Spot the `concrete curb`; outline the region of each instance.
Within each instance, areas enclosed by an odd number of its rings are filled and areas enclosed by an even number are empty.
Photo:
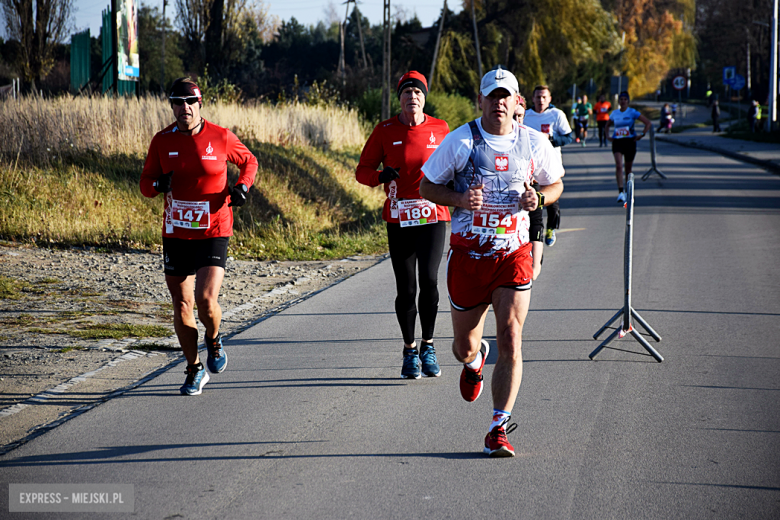
[[[656,136],[656,140],[663,142],[685,147],[700,149],[720,154],[739,161],[748,163],[759,166],[774,174],[780,174],[780,164],[770,161],[754,158],[747,155],[722,149],[717,147],[696,143],[688,142],[684,142],[666,137]]]

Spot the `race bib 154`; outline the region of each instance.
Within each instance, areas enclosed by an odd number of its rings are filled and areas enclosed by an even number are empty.
[[[499,238],[509,237],[517,232],[518,214],[518,202],[505,204],[484,204],[480,209],[473,212],[472,225],[472,232],[478,234],[492,236]]]

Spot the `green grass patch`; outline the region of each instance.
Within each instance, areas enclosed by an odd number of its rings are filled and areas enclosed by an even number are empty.
[[[68,334],[69,332],[68,330],[48,329],[37,327],[27,329],[27,332],[31,333],[46,334],[52,335],[59,334]]]
[[[326,150],[308,146],[284,146],[253,141],[244,141],[261,164],[246,206],[234,209],[234,236],[230,244],[230,254],[240,259],[315,260],[342,258],[348,256],[387,252],[386,235],[381,217],[381,208],[385,198],[383,190],[358,184],[354,176],[361,149]],[[45,167],[0,164],[0,201],[5,209],[0,216],[0,239],[60,246],[93,246],[108,251],[122,249],[160,250],[163,197],[146,198],[141,195],[138,184],[144,158],[141,154],[103,155],[94,151],[52,162]],[[92,290],[70,291],[70,296],[93,297],[102,295]],[[229,183],[236,182],[238,169],[229,165]],[[17,295],[20,289],[6,283],[8,295]],[[29,290],[36,294],[46,294],[39,286]]]
[[[47,284],[54,284],[62,282],[58,279],[54,278],[45,278],[43,279],[38,281],[38,283]]]
[[[111,324],[94,324],[82,328],[78,330],[72,330],[67,332],[72,336],[84,339],[121,339],[131,337],[168,337],[173,333],[166,327],[154,325]]]
[[[22,296],[21,292],[30,285],[27,282],[0,275],[0,299],[17,300],[21,298]]]

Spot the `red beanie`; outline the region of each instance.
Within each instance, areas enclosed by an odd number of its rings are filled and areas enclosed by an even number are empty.
[[[416,71],[409,71],[400,78],[397,88],[397,94],[399,98],[403,90],[408,87],[415,87],[420,89],[427,98],[428,92],[428,88],[425,76]]]

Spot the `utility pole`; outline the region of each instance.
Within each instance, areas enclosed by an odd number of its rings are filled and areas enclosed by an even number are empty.
[[[746,81],[747,89],[747,99],[749,105],[751,96],[751,66],[750,59],[751,61],[750,42],[750,32],[748,27],[745,27],[746,31],[747,53]]]
[[[163,0],[162,21],[162,32],[161,51],[161,71],[160,88],[162,93],[165,94],[165,57],[166,27],[167,23],[166,18],[166,7],[168,3],[168,0]]]
[[[772,44],[771,53],[770,78],[769,107],[766,125],[766,131],[771,132],[777,117],[777,109],[776,105],[778,90],[778,36],[777,32],[778,16],[778,0],[774,0],[773,5],[773,13],[771,23],[771,40]]]
[[[340,34],[340,47],[339,68],[341,77],[342,85],[342,94],[344,94],[345,90],[346,83],[345,78],[345,52],[344,48],[345,42],[345,33],[346,21],[339,24]]]
[[[478,37],[477,23],[476,19],[475,10],[475,5],[474,7],[475,0],[471,0],[471,7],[473,23],[475,42],[477,58],[478,66],[478,71],[480,82],[483,75],[483,71],[481,59],[480,47]]]
[[[390,119],[390,95],[391,90],[390,86],[391,80],[391,40],[392,28],[390,10],[390,0],[383,0],[384,5],[383,10],[384,35],[383,48],[383,67],[382,82],[383,86],[382,97],[382,112],[381,116],[382,120]]]
[[[434,51],[430,74],[428,80],[428,87],[429,93],[432,88],[433,78],[437,61],[438,54],[445,18],[447,7],[447,0],[444,0],[444,2],[440,19],[438,33]]]
[[[345,4],[354,3],[355,5],[353,12],[355,15],[357,23],[363,63],[363,68],[367,70],[368,68],[368,63],[365,50],[364,40],[362,32],[362,20],[360,12],[357,6],[357,0],[346,0]]]

